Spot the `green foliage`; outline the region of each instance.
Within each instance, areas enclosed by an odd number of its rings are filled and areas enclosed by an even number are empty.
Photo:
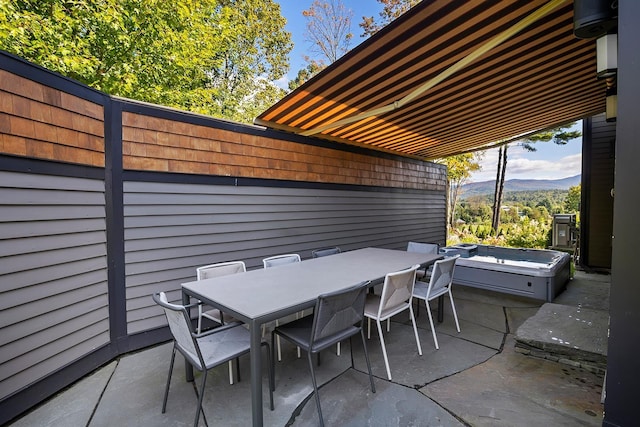
[[[307,58],[304,59],[308,61],[308,65],[306,67],[299,70],[294,80],[289,81],[288,88],[292,91],[299,87],[318,73],[323,70],[327,66],[321,61],[317,61]]]
[[[580,211],[581,199],[581,184],[573,187],[569,188],[569,191],[564,203],[564,212],[569,213],[575,213]]]
[[[523,139],[520,144],[525,150],[532,151],[537,151],[534,145],[538,142],[547,142],[552,141],[558,145],[565,145],[572,139],[578,138],[582,135],[580,131],[567,131],[572,128],[575,123],[572,123],[567,125],[561,126],[543,131],[533,135],[531,135]]]
[[[251,122],[256,115],[281,98],[284,92],[270,83],[288,71],[288,54],[292,47],[290,34],[284,31],[285,20],[280,13],[279,5],[271,0],[74,0],[7,0],[0,3],[0,47],[44,67],[80,81],[110,94],[184,109],[225,118]]]
[[[491,234],[491,205],[492,201],[490,196],[472,196],[460,201],[457,211],[455,226],[450,228],[447,244],[464,243],[480,243],[505,246],[535,248],[545,248],[551,245],[552,213],[567,212],[563,210],[570,193],[579,193],[579,189],[573,187],[569,190],[554,190],[522,191],[506,193],[504,197],[505,201],[501,214],[503,220],[496,233]]]

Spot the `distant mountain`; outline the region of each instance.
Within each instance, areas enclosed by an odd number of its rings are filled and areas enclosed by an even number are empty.
[[[514,179],[505,181],[504,192],[521,191],[554,190],[567,190],[571,187],[578,185],[581,181],[581,174],[576,176],[555,180]],[[493,194],[495,187],[495,180],[490,181],[476,182],[463,185],[461,189],[460,196],[461,199],[477,195]]]

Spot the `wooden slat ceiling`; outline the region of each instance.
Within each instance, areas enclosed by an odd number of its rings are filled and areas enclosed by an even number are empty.
[[[411,157],[433,159],[489,147],[520,136],[597,114],[605,111],[605,82],[596,78],[595,40],[581,40],[573,35],[573,1],[550,0],[453,1],[447,0],[425,0],[256,118],[256,124],[345,143],[369,147]],[[487,51],[487,44],[506,34],[532,15],[548,9],[548,13]],[[360,119],[354,122],[330,127],[334,122],[392,105],[400,104],[399,108]],[[424,85],[430,86],[434,81],[438,82],[405,104],[404,98]],[[454,72],[452,70],[481,52],[485,52]]]

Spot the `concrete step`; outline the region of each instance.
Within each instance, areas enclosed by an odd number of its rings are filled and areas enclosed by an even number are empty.
[[[595,373],[604,374],[606,369],[609,316],[608,311],[551,303],[545,303],[536,314],[525,321],[517,330],[515,336],[515,343],[516,351],[525,354],[583,368]]]

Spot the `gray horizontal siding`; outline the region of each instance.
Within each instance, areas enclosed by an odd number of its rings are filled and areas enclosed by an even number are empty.
[[[0,171],[0,399],[7,396],[77,360],[99,347],[109,343],[109,314],[107,288],[106,232],[104,183],[99,180]]]
[[[435,192],[377,192],[267,187],[245,187],[164,183],[124,182],[125,250],[128,334],[143,331],[165,324],[160,311],[155,308],[149,295],[160,290],[170,292],[170,298],[180,299],[180,283],[195,279],[195,268],[201,265],[232,260],[244,260],[249,268],[260,268],[262,258],[282,253],[295,252],[309,259],[311,250],[326,246],[340,246],[344,251],[370,246],[404,249],[409,239],[445,243],[445,194]]]

